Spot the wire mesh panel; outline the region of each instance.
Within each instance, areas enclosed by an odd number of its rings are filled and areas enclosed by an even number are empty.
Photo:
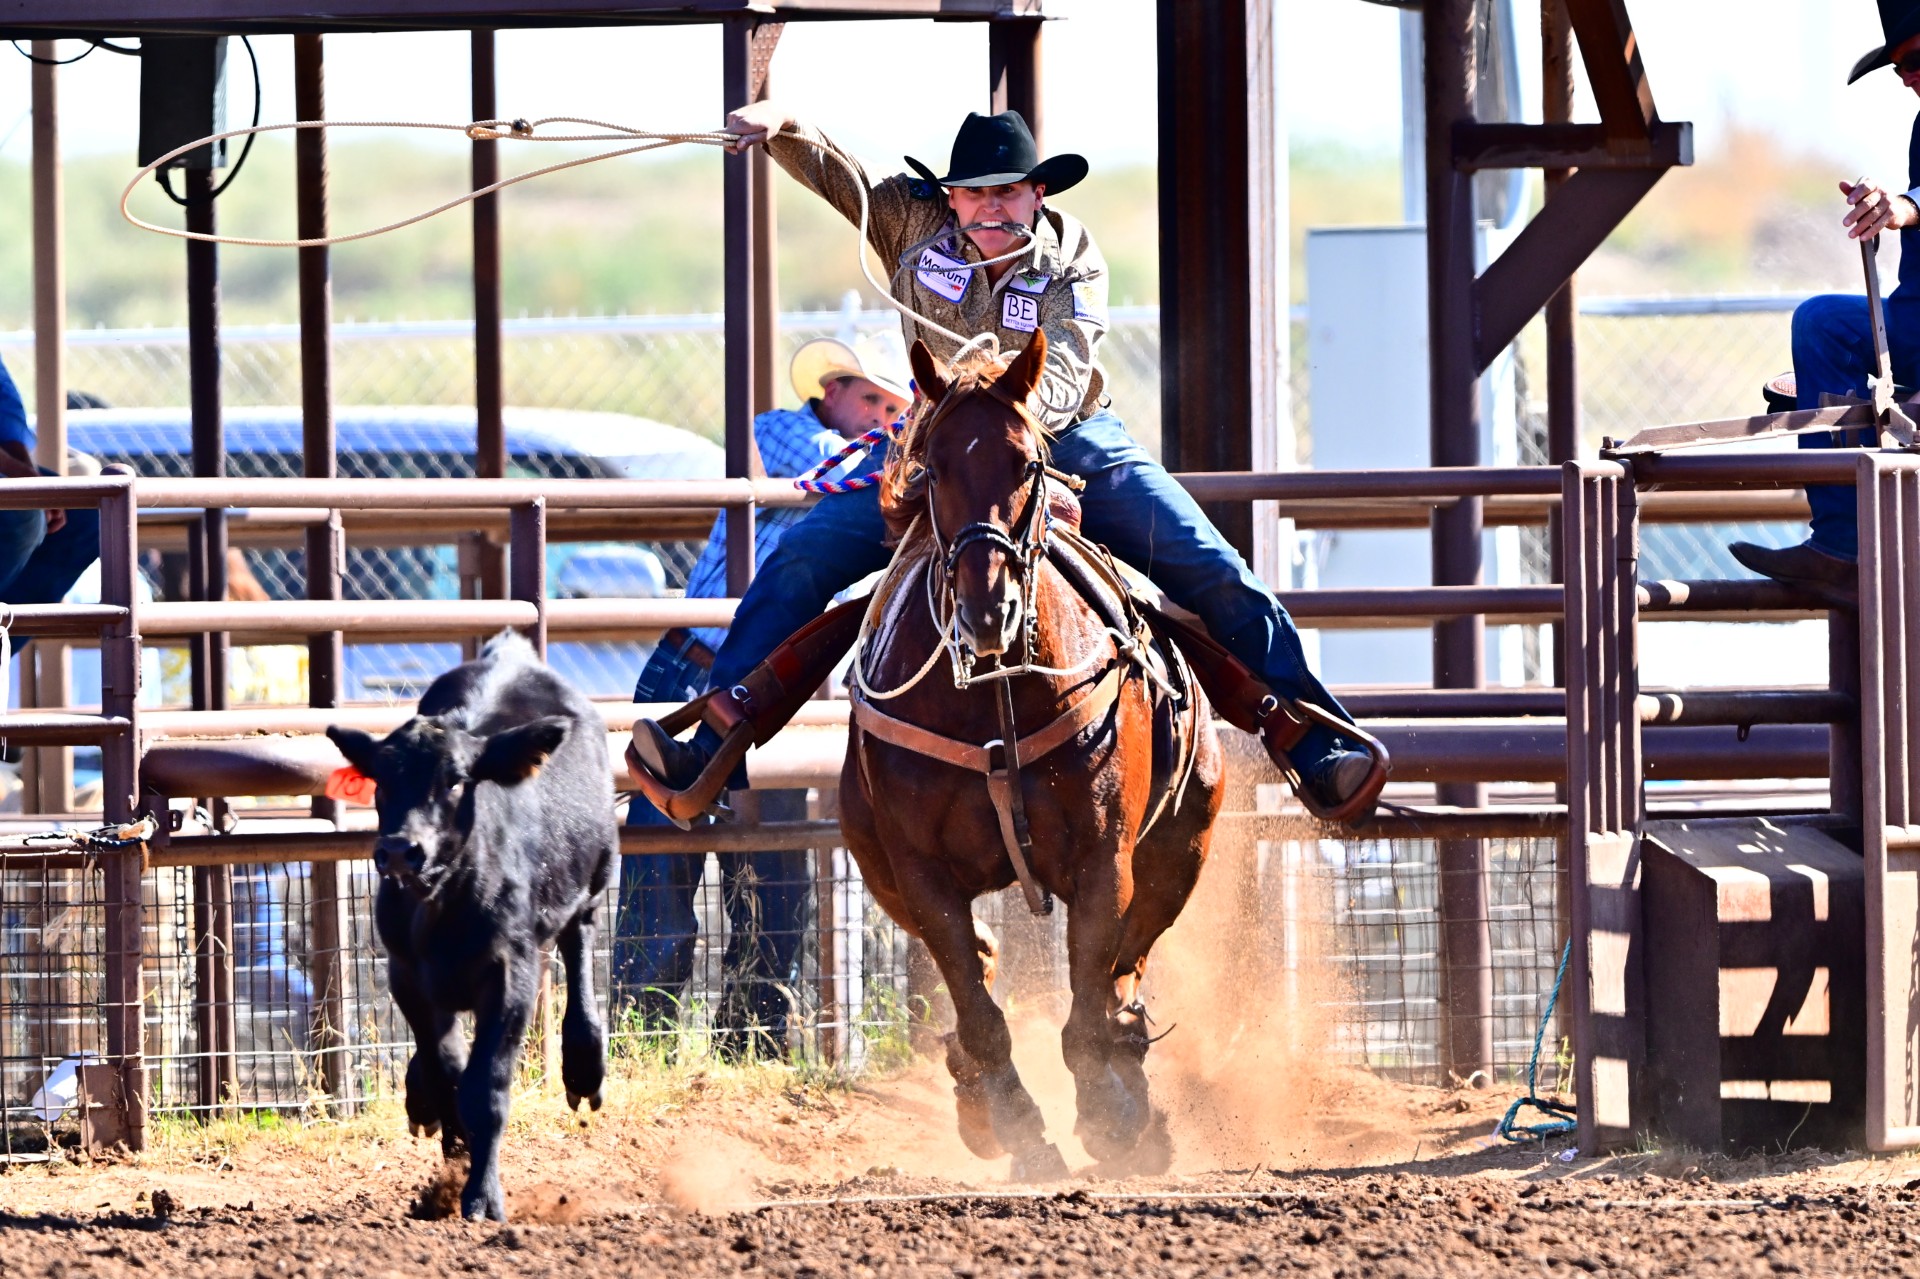
[[[33,1157],[47,1152],[54,1123],[62,1118],[78,1089],[77,1066],[105,1054],[105,1022],[100,1010],[105,948],[104,878],[97,869],[74,869],[56,864],[34,868],[16,863],[0,873],[0,1103],[5,1119],[0,1126],[0,1157]]]

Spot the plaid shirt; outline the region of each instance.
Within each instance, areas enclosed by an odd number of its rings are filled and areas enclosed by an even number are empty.
[[[798,478],[845,447],[848,441],[822,423],[815,410],[818,401],[810,401],[799,409],[776,409],[756,416],[754,423],[755,439],[768,478]],[[687,598],[726,598],[726,512],[718,514],[708,543],[689,574],[685,592]],[[762,567],[785,532],[807,514],[807,507],[783,507],[774,509],[758,508],[755,514],[755,569]],[[726,634],[723,629],[707,628],[691,632],[711,648],[718,649]],[[831,474],[843,476],[859,464],[863,455],[857,454]]]

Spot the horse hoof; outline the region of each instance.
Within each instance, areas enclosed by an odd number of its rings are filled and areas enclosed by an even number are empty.
[[[1054,1143],[1043,1142],[1013,1156],[1011,1172],[1012,1180],[1027,1183],[1064,1180],[1069,1174],[1065,1160]]]
[[[1128,1147],[1108,1154],[1095,1153],[1091,1143],[1083,1142],[1100,1162],[1100,1171],[1107,1176],[1117,1178],[1133,1176],[1156,1176],[1168,1172],[1172,1161],[1173,1146],[1165,1113],[1156,1107],[1152,1109],[1150,1120]]]
[[[409,1126],[410,1134],[416,1138],[431,1138],[439,1135],[440,1127],[438,1122],[423,1123],[410,1120]]]
[[[1007,1152],[994,1132],[989,1105],[982,1089],[976,1085],[972,1087],[960,1086],[955,1089],[958,1129],[963,1142],[975,1156],[985,1159],[994,1159]]]

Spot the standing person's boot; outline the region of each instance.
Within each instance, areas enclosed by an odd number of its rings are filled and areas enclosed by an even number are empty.
[[[1731,543],[1728,550],[1741,565],[1760,575],[1807,591],[1830,603],[1849,608],[1857,607],[1858,562],[1821,549],[1810,540],[1790,547],[1770,548],[1744,542]]]

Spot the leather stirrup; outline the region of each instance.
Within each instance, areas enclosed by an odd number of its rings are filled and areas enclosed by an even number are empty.
[[[722,742],[694,782],[682,790],[674,790],[647,769],[630,742],[626,751],[626,763],[641,794],[681,829],[690,829],[693,820],[708,812],[750,747],[765,745],[812,696],[855,642],[869,599],[865,595],[829,609],[790,636],[738,683],[726,689],[712,689],[657,721],[659,727],[671,737],[702,722],[720,734]]]

